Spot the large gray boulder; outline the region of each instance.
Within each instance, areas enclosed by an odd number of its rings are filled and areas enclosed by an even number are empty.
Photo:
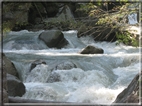
[[[80,54],[103,54],[104,52],[104,50],[100,48],[95,47],[90,45],[89,45],[86,47],[82,50],[81,50]]]
[[[13,75],[19,78],[19,74],[18,74],[17,70],[14,65],[10,60],[10,59],[7,58],[4,53],[2,54],[3,58],[3,70],[4,70],[9,74]]]
[[[8,74],[7,75],[7,80],[8,92],[8,96],[20,96],[20,97],[26,92],[25,85],[16,77],[12,75]]]
[[[130,84],[129,84],[127,88],[126,88],[119,94],[114,102],[115,103],[140,103],[138,102],[142,101],[141,93],[138,91],[142,91],[142,88],[140,86],[142,83],[141,79],[142,75],[142,73],[138,73],[140,74],[137,74]]]
[[[39,39],[43,41],[43,43],[44,41],[46,45],[51,48],[55,48],[60,49],[66,45],[68,44],[68,42],[64,37],[63,33],[61,31],[57,30],[49,30],[51,31],[46,31],[42,32],[39,36]]]

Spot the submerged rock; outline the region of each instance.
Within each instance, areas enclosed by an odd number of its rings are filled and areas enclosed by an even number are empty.
[[[8,92],[8,96],[20,96],[21,97],[26,91],[24,84],[16,77],[12,75],[8,74],[7,75],[7,80]]]
[[[69,61],[65,61],[57,65],[52,69],[51,68],[52,71],[49,76],[47,80],[48,83],[57,82],[61,81],[61,78],[59,72],[58,74],[58,70],[69,70],[74,68],[78,68],[77,67],[73,62]]]
[[[30,71],[36,67],[36,66],[41,64],[45,64],[47,63],[43,60],[36,60],[31,63]]]
[[[77,68],[77,67],[74,63],[69,61],[64,61],[66,62],[63,62],[57,65],[54,69],[55,70],[69,70],[73,68]]]
[[[80,53],[81,54],[103,54],[104,52],[104,50],[100,48],[95,47],[90,45],[89,45],[83,49]]]
[[[141,96],[141,92],[138,91],[142,91],[142,88],[138,86],[142,84],[139,83],[142,83],[140,80],[142,79],[139,77],[142,77],[142,73],[138,73],[140,74],[137,74],[130,84],[129,84],[127,88],[126,88],[119,94],[114,102],[115,103],[139,103],[141,101],[142,101],[142,100],[142,97],[138,97]],[[140,101],[139,99],[140,99],[141,99]]]
[[[55,48],[60,49],[66,45],[68,44],[68,42],[64,37],[63,33],[61,31],[57,30],[49,30],[51,31],[46,31],[42,32],[39,36],[39,40],[40,39],[45,42],[46,45],[51,48]]]
[[[47,80],[47,83],[59,82],[60,80],[60,75],[58,73],[54,72],[52,72],[49,76]]]

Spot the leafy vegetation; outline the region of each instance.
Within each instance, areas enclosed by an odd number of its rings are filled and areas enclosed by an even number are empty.
[[[2,10],[2,16],[4,16],[6,13],[7,15],[5,20],[5,17],[3,17],[2,23],[3,32],[5,33],[6,32],[10,32],[8,31],[12,30],[15,25],[21,25],[19,26],[23,25],[27,25],[28,23],[26,19],[23,19],[24,11],[28,11],[29,7],[30,9],[31,3],[25,3],[21,2],[17,3],[13,2],[3,2],[2,5],[3,9]],[[17,11],[17,15],[16,13],[12,13],[14,12]],[[23,12],[19,11],[22,10],[23,10]]]
[[[125,28],[124,26],[124,30],[119,30],[121,27],[126,25],[127,27],[128,20],[127,18],[129,14],[136,13],[137,13],[139,8],[138,5],[133,5],[133,3],[127,3],[128,0],[119,0],[114,1],[114,2],[100,0],[99,0],[96,2],[80,3],[78,7],[76,7],[76,13],[80,13],[81,16],[77,18],[76,17],[76,21],[72,21],[50,22],[44,23],[45,27],[43,28],[48,29],[57,28],[63,30],[68,30],[73,29],[78,30],[79,34],[79,36],[86,35],[84,34],[92,35],[97,31],[99,32],[97,36],[99,35],[108,28],[108,27],[112,29],[105,37],[104,35],[104,38],[112,33],[111,31],[114,30],[116,31],[116,36],[118,40],[119,43],[122,42],[125,44],[129,45],[138,46],[138,42],[136,38],[129,32],[125,30]],[[22,10],[27,10],[32,7],[32,3],[11,3],[5,2],[7,3],[3,3],[3,14],[5,14],[9,12],[13,12],[15,10],[19,10],[24,9]],[[3,32],[7,32],[17,25],[18,26],[25,26],[29,24],[28,21],[21,21],[18,14],[18,16],[15,16],[14,19],[10,20],[3,21],[3,25],[2,23],[3,28]],[[43,17],[39,10],[41,9],[42,10],[43,9],[41,4],[39,3],[34,3],[34,4],[38,11],[37,11],[41,18],[43,19]],[[108,8],[109,5],[113,5],[113,8],[111,9]],[[116,5],[115,2],[118,1],[117,3],[120,5]],[[130,0],[134,2],[136,0]],[[132,7],[134,8],[129,8]],[[35,16],[31,17],[32,18]]]
[[[139,45],[138,39],[136,39],[136,37],[130,32],[125,30],[125,28],[129,25],[127,24],[128,22],[128,16],[129,14],[138,13],[139,9],[139,8],[138,4],[134,5],[136,4],[128,3],[126,3],[124,4],[123,5],[114,7],[111,11],[105,11],[101,9],[100,8],[95,6],[96,8],[90,8],[93,9],[89,12],[88,12],[90,17],[94,19],[94,18],[98,18],[99,20],[96,22],[96,26],[99,26],[99,30],[103,30],[102,31],[108,28],[109,26],[112,30],[119,29],[117,30],[116,31],[116,37],[118,40],[117,44],[119,43],[123,43],[127,45],[137,46],[136,47]],[[106,36],[110,36],[108,34],[112,34],[111,33],[110,31]],[[136,27],[139,24],[135,24]],[[124,29],[122,31],[122,25]],[[128,0],[124,1],[127,2],[127,1]],[[92,7],[92,5],[90,6]]]
[[[118,33],[117,31],[116,36],[118,39],[117,45],[118,44],[122,42],[127,45],[131,45],[136,47],[139,46],[139,42],[137,42],[137,40],[133,37],[131,33],[127,32],[122,32]]]

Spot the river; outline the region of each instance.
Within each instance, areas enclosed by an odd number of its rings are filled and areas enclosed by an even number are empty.
[[[109,42],[98,42],[94,41],[91,37],[87,36],[85,37],[77,38],[77,31],[73,30],[67,31],[63,31],[65,38],[68,40],[69,44],[65,47],[61,49],[49,48],[41,41],[38,39],[38,35],[45,30],[35,32],[24,30],[17,32],[9,32],[6,38],[3,39],[3,51],[8,58],[13,62],[19,74],[21,79],[26,87],[26,93],[20,98],[33,99],[52,101],[70,102],[87,103],[108,103],[108,104],[112,103],[120,92],[125,89],[135,76],[140,70],[140,48],[138,47],[127,46],[123,44],[117,45],[116,46],[116,42],[111,43]],[[92,45],[104,49],[104,54],[78,54],[82,49],[88,45]],[[42,64],[38,65],[30,71],[30,67],[32,62],[39,59],[46,62],[46,64]],[[76,67],[71,66],[74,64]]]

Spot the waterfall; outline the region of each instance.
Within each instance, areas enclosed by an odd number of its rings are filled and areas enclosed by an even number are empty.
[[[137,24],[138,23],[137,18],[137,13],[133,13],[133,14],[128,15],[129,24]]]
[[[17,32],[10,32],[7,36],[3,41],[3,50],[6,55],[14,64],[19,74],[21,79],[26,87],[26,93],[20,98],[33,99],[52,101],[72,102],[87,103],[107,103],[109,104],[113,102],[118,94],[125,88],[127,87],[134,77],[140,70],[140,47],[134,48],[136,47],[129,46],[123,45],[125,44],[116,45],[114,41],[113,43],[107,42],[96,42],[89,36],[84,37],[80,38],[77,38],[77,31],[72,30],[70,31],[63,31],[64,37],[68,40],[69,44],[62,49],[48,48],[43,42],[38,39],[38,35],[43,31],[32,32],[25,30]],[[78,54],[86,45],[91,45],[96,46],[104,50],[104,54]],[[46,64],[40,64],[38,65],[30,71],[31,63],[36,60],[42,60],[46,62]]]

